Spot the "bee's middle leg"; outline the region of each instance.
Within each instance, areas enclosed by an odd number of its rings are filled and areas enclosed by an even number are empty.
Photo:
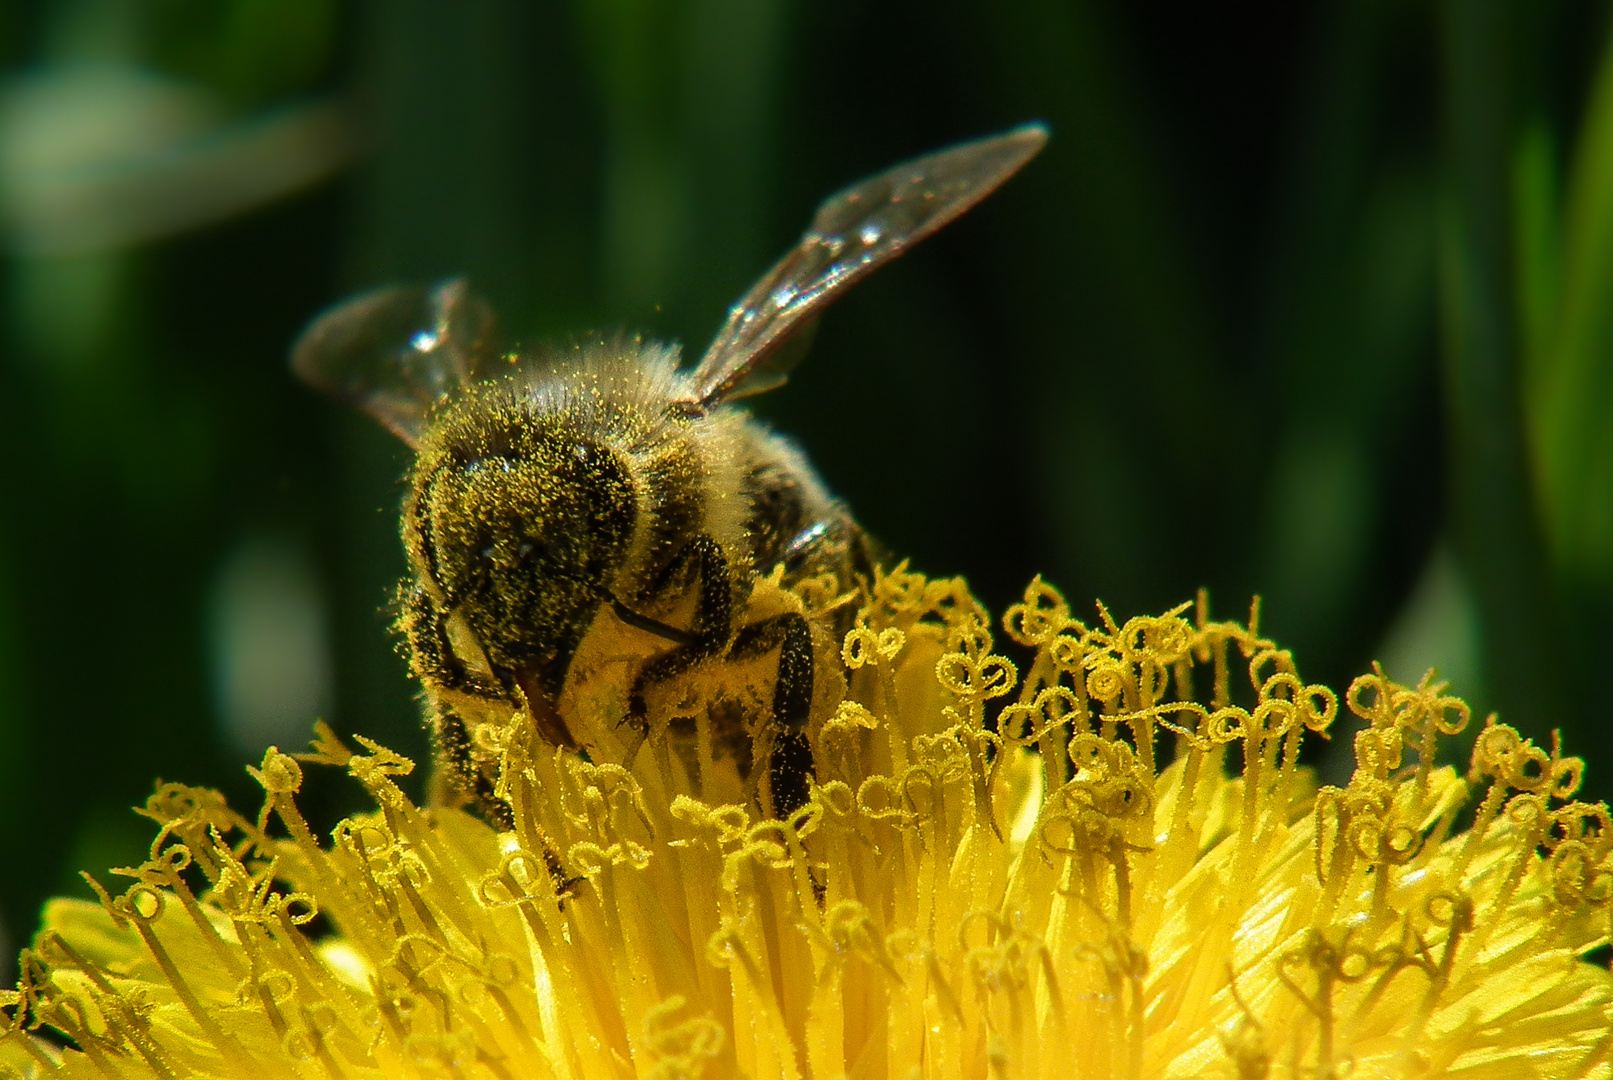
[[[814,657],[810,628],[804,616],[789,611],[741,628],[727,655],[734,660],[755,659],[778,647],[779,661],[773,696],[772,745],[768,758],[764,812],[783,821],[808,802],[810,792],[809,779],[815,776],[815,761],[806,733],[814,687]]]

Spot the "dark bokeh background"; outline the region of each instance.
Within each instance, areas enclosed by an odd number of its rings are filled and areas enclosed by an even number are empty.
[[[792,241],[820,197],[865,173],[946,143],[1038,117],[1054,131],[1049,150],[997,196],[835,307],[797,379],[756,408],[800,440],[866,525],[928,572],[963,573],[998,608],[1042,571],[1082,606],[1100,596],[1117,612],[1160,611],[1207,585],[1220,612],[1241,613],[1261,593],[1263,626],[1295,649],[1304,675],[1342,685],[1376,658],[1408,682],[1429,666],[1539,740],[1561,726],[1600,796],[1611,790],[1608,603],[1613,581],[1613,90],[1606,4],[1569,0],[978,3],[727,0],[424,3],[414,0],[3,0],[0,4],[0,305],[0,919],[17,945],[47,893],[78,889],[76,869],[137,862],[147,831],[129,811],[158,776],[217,786],[255,806],[242,762],[302,740],[315,713],[421,758],[426,745],[382,608],[403,564],[394,525],[405,452],[382,431],[293,384],[283,356],[305,319],[343,294],[378,282],[469,274],[519,341],[625,326],[703,346],[732,300]]]

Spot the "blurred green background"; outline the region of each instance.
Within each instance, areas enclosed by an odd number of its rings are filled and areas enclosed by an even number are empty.
[[[1463,693],[1543,741],[1560,726],[1599,797],[1613,790],[1613,629],[1613,68],[1607,3],[1561,0],[963,3],[861,3],[850,0],[576,0],[570,3],[289,0],[2,0],[0,11],[0,221],[0,921],[17,945],[47,893],[82,890],[74,871],[137,861],[148,831],[130,811],[158,776],[217,786],[255,807],[242,762],[302,741],[315,714],[423,758],[426,744],[382,607],[403,566],[394,523],[405,450],[376,426],[295,386],[283,358],[302,323],[341,295],[379,282],[468,274],[524,342],[624,326],[703,347],[728,304],[786,247],[827,192],[909,155],[1035,118],[1051,125],[1050,148],[996,197],[835,307],[797,379],[756,408],[800,440],[867,526],[926,571],[963,574],[999,609],[1040,570],[1084,609],[1097,596],[1122,613],[1163,610],[1206,585],[1224,615],[1263,595],[1263,626],[1296,651],[1303,674],[1341,686],[1376,658],[1403,681],[1434,665]]]

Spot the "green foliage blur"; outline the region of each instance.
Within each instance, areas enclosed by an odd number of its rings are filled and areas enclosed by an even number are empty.
[[[385,609],[403,563],[394,523],[406,450],[377,427],[293,383],[284,355],[305,320],[345,294],[378,283],[469,275],[519,342],[625,327],[703,347],[730,302],[794,239],[821,197],[912,154],[1037,118],[1053,130],[1049,149],[995,197],[833,308],[800,375],[756,409],[800,441],[866,526],[928,573],[962,573],[999,610],[1040,571],[1085,611],[1100,597],[1119,615],[1161,611],[1208,587],[1215,612],[1242,617],[1258,592],[1263,627],[1295,651],[1303,675],[1342,687],[1376,659],[1403,682],[1433,666],[1477,707],[1589,758],[1592,794],[1613,792],[1613,701],[1604,690],[1613,638],[1613,253],[1613,64],[1607,3],[1582,0],[1262,0],[1250,4],[793,0],[482,0],[461,4],[320,0],[0,0],[0,823],[0,942],[24,943],[46,894],[84,891],[75,871],[138,862],[150,833],[132,812],[158,777],[217,786],[247,808],[258,800],[243,767],[270,742],[298,746],[316,713],[425,761],[426,744]],[[348,793],[320,793],[333,817]]]

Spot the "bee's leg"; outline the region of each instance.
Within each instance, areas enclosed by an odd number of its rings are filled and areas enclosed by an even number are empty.
[[[472,799],[484,818],[501,832],[516,828],[512,804],[496,794],[498,762],[489,762],[487,769],[475,757],[471,736],[463,718],[440,697],[442,691],[455,691],[486,697],[495,692],[487,680],[470,671],[452,650],[447,633],[448,613],[435,606],[423,589],[415,589],[403,597],[404,610],[398,623],[409,638],[416,673],[431,693],[432,706],[428,722],[433,738],[437,774],[432,777],[433,787],[445,782]],[[541,854],[559,897],[564,898],[571,893],[579,880],[568,874],[557,851],[539,827]]]
[[[513,809],[509,801],[496,795],[496,782],[478,764],[471,753],[471,742],[464,720],[448,706],[438,704],[432,725],[439,769],[445,766],[454,770],[450,782],[473,797],[484,818],[501,832],[514,831],[516,824]],[[569,874],[558,852],[546,832],[536,821],[530,821],[527,826],[536,834],[537,843],[557,896],[563,901],[582,879]]]
[[[493,795],[495,784],[485,776],[474,755],[472,741],[463,718],[441,700],[442,692],[486,692],[452,650],[447,633],[448,613],[437,606],[425,590],[417,587],[404,594],[398,626],[407,636],[411,652],[411,667],[430,695],[432,703],[427,722],[432,732],[438,768],[452,771],[447,780],[455,788],[477,800],[489,820],[501,828],[508,828],[512,820],[509,805]]]
[[[720,654],[729,636],[733,620],[734,601],[728,561],[720,546],[710,536],[702,534],[691,540],[657,581],[656,592],[673,588],[681,575],[693,571],[699,579],[698,599],[689,630],[691,640],[654,657],[640,668],[630,689],[626,722],[643,736],[648,734],[647,705],[644,694],[649,687],[685,673],[696,663]]]
[[[407,637],[411,653],[411,666],[417,678],[430,687],[471,694],[480,697],[508,697],[508,693],[484,675],[472,671],[453,650],[448,635],[449,612],[436,604],[423,588],[414,588],[402,597],[403,610],[396,625]]]
[[[815,775],[815,763],[806,732],[814,686],[814,657],[810,629],[802,614],[784,613],[741,628],[728,654],[734,660],[755,659],[778,647],[779,665],[774,687],[771,750],[768,759],[764,812],[783,821],[809,801],[809,779]]]
[[[699,592],[688,633],[694,640],[689,646],[700,651],[701,655],[714,655],[720,651],[731,630],[733,618],[733,584],[728,558],[716,541],[708,534],[699,534],[688,542],[669,566],[658,575],[653,592],[662,594],[672,589],[691,571],[699,580]]]
[[[472,796],[488,821],[501,831],[508,831],[514,828],[513,810],[508,801],[496,795],[496,783],[480,766],[472,753],[470,736],[462,718],[448,706],[438,703],[432,724],[437,760],[453,770],[452,782],[462,791]]]
[[[449,614],[434,604],[424,590],[415,590],[405,599],[406,606],[400,624],[408,636],[414,673],[428,690],[434,703],[433,715],[427,720],[437,739],[440,759],[452,764],[462,781],[462,789],[476,794],[473,777],[480,772],[464,720],[440,701],[442,693],[461,693],[478,697],[499,696],[487,680],[472,673],[452,650],[447,629]]]

